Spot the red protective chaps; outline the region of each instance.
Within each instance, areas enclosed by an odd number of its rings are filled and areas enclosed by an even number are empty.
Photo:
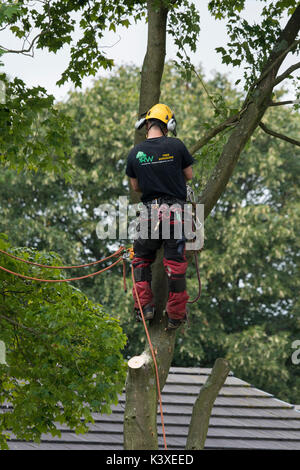
[[[181,255],[178,251],[178,244],[176,240],[141,240],[137,239],[134,245],[134,250],[135,256],[132,262],[133,264],[137,291],[142,307],[148,304],[154,305],[153,294],[151,288],[151,264],[155,258],[156,251],[164,242],[164,255],[163,262],[165,270],[168,276],[168,299],[166,309],[169,318],[176,320],[181,320],[185,318],[186,312],[186,304],[189,297],[186,291],[186,281],[185,276],[187,268],[187,263],[184,252]],[[133,288],[133,295],[135,302],[135,306],[138,310],[138,305],[135,292]]]

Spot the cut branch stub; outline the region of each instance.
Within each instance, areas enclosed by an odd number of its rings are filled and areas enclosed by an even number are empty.
[[[157,431],[157,391],[152,358],[148,352],[144,352],[139,356],[134,356],[128,362],[128,373],[126,383],[126,403],[124,417],[124,450],[154,450],[158,448]]]
[[[128,367],[131,369],[138,369],[147,363],[149,359],[149,355],[148,357],[146,353],[140,354],[142,355],[132,357],[128,362]]]

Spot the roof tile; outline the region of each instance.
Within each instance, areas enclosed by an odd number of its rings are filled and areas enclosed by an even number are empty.
[[[270,394],[253,387],[248,383],[235,377],[230,373],[215,402],[211,415],[205,449],[279,449],[300,450],[300,412],[291,405],[275,398]],[[21,441],[12,437],[9,445],[11,450],[123,450],[123,420],[125,401],[126,396],[122,395],[118,404],[112,407],[112,415],[101,415],[93,412],[94,423],[90,425],[88,433],[79,435],[73,432],[65,425],[57,425],[61,432],[61,438],[43,435],[40,444]],[[184,449],[188,432],[188,427],[193,405],[200,389],[209,375],[212,369],[198,368],[181,368],[171,367],[169,375],[163,393],[163,409],[168,449]],[[161,430],[160,416],[158,411],[158,428],[160,449],[164,448]],[[2,412],[9,410],[2,405]]]

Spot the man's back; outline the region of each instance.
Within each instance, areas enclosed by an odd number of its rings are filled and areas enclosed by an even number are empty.
[[[142,201],[145,202],[160,196],[170,196],[182,200],[186,200],[186,185],[183,170],[193,163],[193,159],[181,140],[177,138],[162,136],[161,137],[149,138],[134,147],[128,155],[126,174],[132,178],[137,178],[142,194]]]

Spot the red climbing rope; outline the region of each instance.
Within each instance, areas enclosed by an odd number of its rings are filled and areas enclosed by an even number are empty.
[[[131,267],[132,280],[137,300],[145,330],[150,349],[154,364],[155,368],[156,378],[157,388],[159,400],[160,408],[161,419],[164,444],[165,449],[167,449],[166,437],[165,433],[164,422],[162,406],[162,401],[160,387],[159,377],[157,363],[154,352],[150,337],[144,316],[143,311],[138,294],[135,280],[134,275],[133,264]]]

